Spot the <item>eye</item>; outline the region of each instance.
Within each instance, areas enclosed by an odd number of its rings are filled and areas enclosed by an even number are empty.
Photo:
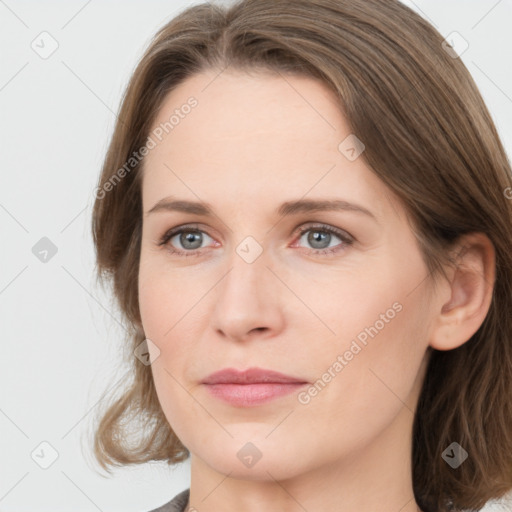
[[[316,254],[335,253],[353,244],[354,240],[348,233],[328,225],[318,225],[301,228],[299,241],[302,240],[311,245],[312,248],[310,252]],[[336,238],[342,242],[331,246],[331,242],[335,241]]]
[[[179,255],[190,256],[199,254],[197,251],[199,250],[204,242],[206,237],[213,241],[213,239],[203,231],[189,226],[174,228],[164,234],[160,240],[159,245],[166,245],[171,253],[175,253]],[[179,247],[175,247],[177,243]],[[173,243],[173,238],[176,241]]]

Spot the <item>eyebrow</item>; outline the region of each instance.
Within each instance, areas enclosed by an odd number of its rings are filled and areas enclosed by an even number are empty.
[[[307,199],[284,202],[275,212],[280,216],[289,216],[301,213],[309,213],[323,211],[348,211],[362,214],[371,218],[378,223],[376,216],[368,209],[360,205],[343,200],[337,199],[315,200]],[[171,197],[166,197],[157,202],[146,214],[147,215],[157,212],[164,211],[175,211],[204,216],[212,216],[214,215],[212,206],[208,203],[182,200],[177,200]]]

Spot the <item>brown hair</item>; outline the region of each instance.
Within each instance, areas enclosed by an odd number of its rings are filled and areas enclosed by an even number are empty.
[[[130,332],[127,346],[132,384],[109,404],[99,419],[94,439],[94,455],[103,468],[161,460],[173,464],[186,459],[190,453],[171,430],[158,401],[150,369],[133,356],[133,351],[145,338],[139,313],[137,284],[142,222],[141,184],[142,160],[125,165],[146,143],[153,121],[166,95],[191,75],[204,70],[222,70],[227,67],[248,72],[269,71],[317,78],[334,92],[354,134],[367,146],[362,156],[373,171],[403,202],[432,277],[443,273],[442,263],[450,262],[448,250],[464,234],[483,231],[495,246],[496,276],[490,309],[478,331],[458,349],[447,351],[432,350],[414,421],[412,454],[413,484],[417,504],[426,512],[465,509],[480,510],[488,500],[501,498],[512,486],[512,201],[507,199],[512,186],[511,167],[486,105],[462,61],[442,49],[443,37],[419,15],[396,0],[241,0],[227,8],[206,3],[188,8],[158,31],[135,71],[126,90],[97,189],[92,226],[97,259],[97,278],[113,284],[113,291]],[[469,453],[469,458],[454,470],[441,457],[442,452],[455,440]],[[129,426],[140,421],[139,434],[132,444],[127,443]]]

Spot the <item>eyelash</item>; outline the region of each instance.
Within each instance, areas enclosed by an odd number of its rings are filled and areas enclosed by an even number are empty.
[[[319,224],[312,226],[302,227],[297,234],[299,240],[306,233],[310,231],[325,232],[336,235],[343,243],[332,248],[318,249],[307,249],[310,254],[331,255],[343,250],[354,243],[355,239],[343,231],[324,224]],[[158,246],[167,246],[167,250],[174,255],[187,257],[194,256],[199,256],[203,253],[200,249],[185,251],[179,250],[171,247],[168,243],[175,236],[186,232],[199,233],[206,233],[197,227],[188,225],[173,228],[165,233],[159,240]]]

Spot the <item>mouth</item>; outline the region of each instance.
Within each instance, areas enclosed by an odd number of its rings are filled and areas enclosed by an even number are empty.
[[[256,368],[241,371],[231,368],[226,368],[207,377],[202,383],[212,396],[234,406],[245,407],[260,405],[290,394],[309,383],[303,379],[290,376],[275,371]]]

